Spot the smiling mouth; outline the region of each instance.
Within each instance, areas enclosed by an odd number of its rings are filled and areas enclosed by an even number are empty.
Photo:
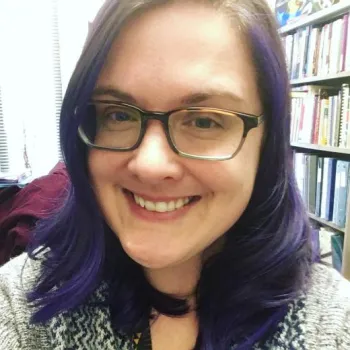
[[[201,196],[196,196],[184,197],[169,201],[153,201],[147,200],[140,196],[135,194],[128,190],[124,189],[124,191],[128,196],[132,198],[137,205],[143,208],[148,211],[152,212],[156,212],[163,213],[172,212],[180,209],[190,204],[200,200]]]

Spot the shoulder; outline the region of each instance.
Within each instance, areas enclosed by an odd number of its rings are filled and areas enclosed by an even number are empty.
[[[0,268],[0,339],[2,339],[0,346],[0,350],[43,348],[40,342],[44,334],[40,331],[40,327],[30,325],[31,310],[28,304],[26,296],[27,292],[32,288],[40,271],[40,263],[29,258],[27,254],[23,254],[11,260],[6,264]]]
[[[289,304],[287,313],[284,318],[279,324],[275,332],[262,344],[257,344],[253,350],[267,350],[272,349],[285,350],[289,349],[312,350],[350,350],[350,282],[346,281],[336,270],[326,267],[320,264],[313,264],[309,282],[304,291],[299,297]]]
[[[40,271],[40,262],[30,259],[26,253],[24,253],[19,256],[12,259],[0,268],[0,285],[1,295],[3,298],[6,294],[10,298],[20,298],[25,297],[25,293],[33,286],[37,278]]]
[[[350,282],[346,280],[335,270],[320,264],[314,264],[310,282],[306,295],[305,308],[306,343],[308,343],[308,349],[350,349]]]

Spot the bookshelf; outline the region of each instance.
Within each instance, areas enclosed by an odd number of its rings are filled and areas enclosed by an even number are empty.
[[[340,227],[329,221],[322,219],[319,217],[311,213],[309,213],[309,218],[323,225],[324,226],[328,227],[340,232],[345,233],[345,229]]]
[[[342,81],[346,80],[350,81],[350,73],[348,70],[347,72],[343,72],[321,76],[316,76],[299,79],[292,79],[290,82],[292,87],[294,86],[298,86],[308,84],[318,83],[327,84],[325,83],[333,84]]]
[[[297,29],[303,27],[307,25],[311,25],[323,23],[333,19],[341,15],[346,13],[350,8],[350,2],[347,0],[342,0],[341,2],[328,8],[314,13],[305,17],[301,17],[293,23],[287,25],[281,28],[279,32],[282,36]]]
[[[326,157],[326,155],[334,154],[343,155],[349,155],[350,157],[350,149],[337,147],[327,146],[318,145],[314,144],[301,143],[295,142],[291,142],[291,146],[296,149],[312,150],[324,153]]]
[[[345,37],[350,35],[350,0],[342,0],[337,4],[312,14],[303,16],[279,29],[279,33],[284,41],[287,63],[290,70],[290,82],[292,90],[301,91],[308,86],[338,87],[341,92],[344,84],[350,84],[350,48],[344,51],[345,43],[350,46],[350,40]],[[345,147],[343,142],[339,141],[336,147],[333,141],[329,141],[329,130],[327,136],[327,142],[320,142],[320,136],[316,135],[315,143],[315,120],[313,120],[313,130],[310,134],[310,142],[305,142],[305,137],[297,137],[297,141],[291,134],[291,146],[295,152],[322,157],[350,161],[350,122],[348,125],[349,135],[347,137],[348,142]],[[309,216],[311,220],[322,226],[344,234],[342,273],[350,281],[350,185],[348,185],[345,223],[345,227],[341,227],[332,222],[310,212]],[[339,107],[330,106],[325,117],[330,118],[331,108],[343,108],[342,96],[339,92]],[[338,47],[338,59],[333,57],[333,48],[334,42],[339,42],[343,40]],[[313,44],[321,45],[319,40],[323,40],[321,35],[325,35],[321,47],[311,48]],[[337,61],[335,70],[331,65],[330,60]],[[328,44],[328,56],[322,56],[324,51]],[[305,122],[298,121],[296,125],[305,127]],[[341,22],[341,29],[336,27],[335,22]],[[334,41],[333,34],[338,32],[338,37]],[[350,110],[348,109],[347,119],[349,123]],[[314,119],[316,106],[311,114]],[[320,61],[314,62],[317,54]],[[318,33],[312,39],[313,31]],[[319,65],[326,64],[327,69]],[[300,51],[294,56],[294,51]],[[319,114],[320,103],[317,106]],[[295,42],[298,48],[294,49]],[[333,133],[336,129],[333,124]],[[319,100],[323,98],[320,93]],[[293,66],[297,61],[297,67]],[[291,131],[295,130],[292,125]]]

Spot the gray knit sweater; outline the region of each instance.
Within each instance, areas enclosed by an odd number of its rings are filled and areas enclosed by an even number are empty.
[[[0,268],[0,350],[41,350],[88,349],[125,350],[134,349],[132,342],[124,335],[113,331],[110,321],[109,309],[94,306],[94,302],[103,300],[107,286],[102,284],[87,303],[73,312],[64,312],[54,318],[45,325],[36,326],[28,325],[31,311],[26,301],[25,292],[32,287],[40,268],[39,263],[31,260],[25,253]],[[337,349],[350,350],[350,283],[345,280],[334,270],[318,264],[313,267],[312,281],[306,295],[290,304],[288,313],[277,329],[264,344],[257,344],[254,349],[265,350],[269,349],[284,350],[318,350],[322,349],[333,350]]]

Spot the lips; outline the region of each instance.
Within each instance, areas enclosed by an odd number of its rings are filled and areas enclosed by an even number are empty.
[[[125,190],[126,194],[132,197],[135,203],[146,210],[152,212],[164,213],[178,210],[191,203],[201,198],[198,196],[194,196],[182,197],[166,200],[151,200],[128,190]]]

